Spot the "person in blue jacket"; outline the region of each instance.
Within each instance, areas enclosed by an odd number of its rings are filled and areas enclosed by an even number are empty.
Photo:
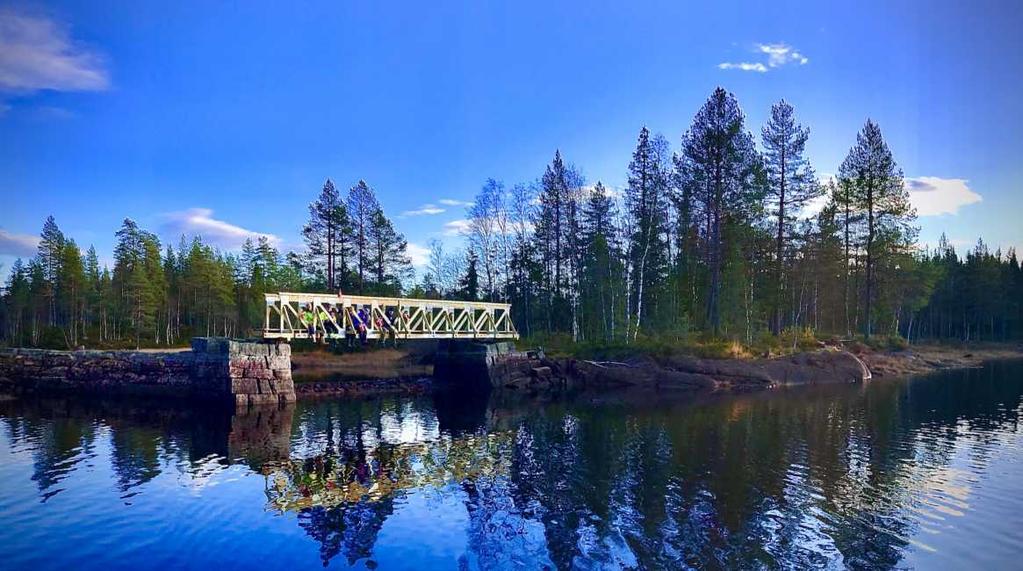
[[[356,325],[359,335],[360,342],[363,347],[365,347],[367,343],[368,314],[365,308],[360,308],[356,315],[357,325]]]

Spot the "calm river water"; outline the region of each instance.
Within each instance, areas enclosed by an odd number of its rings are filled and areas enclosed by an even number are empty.
[[[493,398],[468,402],[455,396],[299,403],[294,409],[245,415],[126,402],[34,398],[0,403],[0,569],[253,569],[378,568],[382,569],[851,568],[926,568],[1021,569],[1023,558],[1023,363],[1003,362],[983,368],[900,381],[783,390],[760,394],[644,403],[609,394],[548,403]]]

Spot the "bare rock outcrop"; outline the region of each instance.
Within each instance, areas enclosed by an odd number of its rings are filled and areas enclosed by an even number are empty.
[[[630,387],[675,390],[747,390],[787,385],[862,382],[870,378],[870,372],[860,359],[848,352],[827,350],[770,359],[719,360],[682,356],[660,358],[640,357],[624,362],[605,362],[581,360],[567,360],[565,368],[578,385],[595,388],[611,388]]]

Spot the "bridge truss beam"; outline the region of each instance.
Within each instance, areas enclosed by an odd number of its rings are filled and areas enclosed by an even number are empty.
[[[342,339],[347,336],[356,337],[360,334],[356,327],[358,309],[364,309],[369,317],[366,324],[366,338],[371,339],[389,338],[392,334],[396,339],[517,339],[519,336],[511,320],[510,304],[403,298],[281,292],[264,294],[266,304],[263,337],[269,339]],[[312,312],[313,335],[301,317],[303,308]]]

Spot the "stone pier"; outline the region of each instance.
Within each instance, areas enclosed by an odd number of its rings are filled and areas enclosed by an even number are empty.
[[[559,387],[564,384],[564,379],[553,371],[541,353],[518,351],[511,342],[480,342],[468,340],[441,340],[434,361],[434,375],[437,379],[467,390],[486,391],[495,388],[538,390]]]
[[[60,392],[111,395],[148,395],[193,398],[225,402],[240,406],[278,404],[295,401],[295,393],[291,373],[290,345],[284,344],[230,340],[225,338],[193,338],[191,351],[165,352],[139,351],[61,351],[34,349],[0,349],[0,389],[16,392]]]
[[[195,338],[192,342],[192,362],[190,374],[193,389],[213,395],[224,394],[238,406],[274,404],[295,401],[295,392],[291,372],[291,347],[286,343],[248,342],[219,338]]]

